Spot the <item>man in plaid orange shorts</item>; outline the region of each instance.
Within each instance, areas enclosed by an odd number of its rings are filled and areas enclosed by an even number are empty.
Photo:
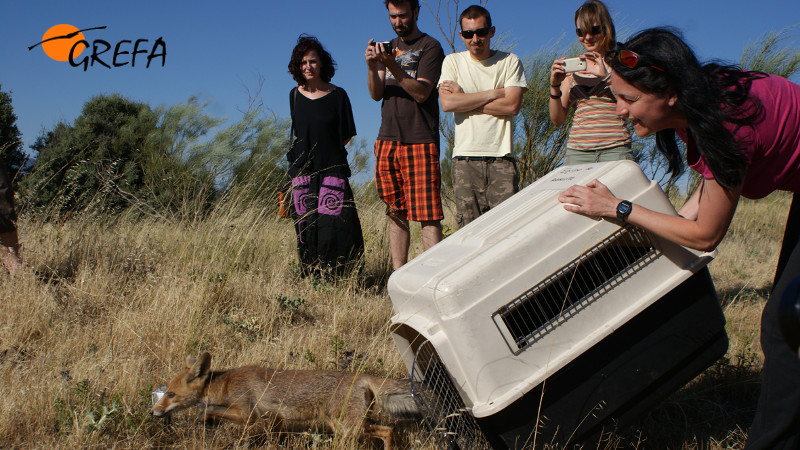
[[[389,237],[393,266],[396,270],[407,262],[410,241],[409,220],[421,222],[423,247],[426,250],[442,240],[441,223],[443,216],[441,201],[441,177],[439,163],[439,113],[437,85],[445,53],[438,41],[417,29],[419,10],[418,0],[385,0],[391,24],[398,37],[392,40],[389,45],[371,40],[365,51],[368,73],[368,86],[371,97],[376,101],[381,101],[382,124],[375,144],[376,166],[376,186],[381,199],[386,203],[389,222]]]

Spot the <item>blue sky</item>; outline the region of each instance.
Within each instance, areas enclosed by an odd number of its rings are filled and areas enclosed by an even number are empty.
[[[369,39],[386,40],[394,37],[382,0],[280,2],[272,1],[157,1],[117,2],[86,0],[78,2],[57,2],[4,0],[0,22],[0,82],[4,91],[10,91],[26,150],[43,130],[50,129],[60,121],[72,122],[79,114],[84,103],[93,95],[114,93],[155,106],[184,102],[193,95],[210,102],[206,112],[236,121],[248,103],[248,90],[255,90],[259,76],[265,79],[260,99],[269,111],[288,118],[288,92],[294,83],[286,68],[291,51],[300,32],[316,35],[336,59],[339,67],[333,82],[347,90],[353,106],[359,138],[365,139],[371,147],[380,123],[380,105],[370,99],[366,87],[365,45]],[[768,32],[800,24],[800,4],[797,0],[727,1],[685,0],[654,2],[635,0],[607,0],[621,40],[633,32],[647,27],[669,25],[679,28],[702,60],[717,59],[736,63],[744,46]],[[167,47],[166,64],[145,68],[146,58],[139,56],[135,65],[108,69],[96,65],[85,71],[47,57],[40,46],[29,52],[28,47],[39,42],[47,29],[62,22],[82,29],[103,26],[107,29],[86,32],[87,40],[103,39],[113,45],[122,40],[148,39],[147,49],[161,36]],[[523,58],[559,41],[564,48],[575,40],[572,18],[581,1],[489,0],[487,6],[499,33],[506,33],[508,41],[516,44],[514,52]],[[419,28],[445,42],[423,1]],[[800,48],[800,26],[794,28],[789,44]],[[459,11],[472,3],[461,2]]]

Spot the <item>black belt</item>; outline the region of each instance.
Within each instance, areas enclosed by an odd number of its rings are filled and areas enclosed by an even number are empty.
[[[510,156],[495,157],[483,156],[477,157],[479,156],[456,156],[453,158],[457,160],[471,161],[493,162],[497,160],[505,160],[515,162],[515,158]]]

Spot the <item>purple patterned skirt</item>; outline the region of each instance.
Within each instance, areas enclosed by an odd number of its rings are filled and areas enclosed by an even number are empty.
[[[347,178],[320,174],[298,176],[292,179],[292,215],[295,221],[298,249],[303,276],[311,274],[317,275],[327,273],[342,275],[353,262],[357,262],[363,253],[364,244],[360,223],[353,198],[353,194]]]

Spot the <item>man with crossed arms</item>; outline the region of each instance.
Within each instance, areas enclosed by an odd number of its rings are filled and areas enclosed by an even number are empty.
[[[455,125],[455,139],[453,154],[452,174],[457,211],[457,226],[461,228],[518,191],[518,177],[512,152],[513,118],[519,111],[523,95],[528,86],[519,57],[511,53],[491,50],[490,41],[495,33],[489,12],[481,6],[472,5],[460,14],[461,36],[468,51],[447,55],[444,61],[439,86],[440,102],[443,111],[454,113]]]

